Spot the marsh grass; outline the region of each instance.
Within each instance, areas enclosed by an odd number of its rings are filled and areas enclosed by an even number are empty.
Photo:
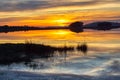
[[[54,57],[55,51],[57,51],[63,53],[63,52],[66,53],[68,51],[74,51],[74,47],[62,46],[64,47],[55,47],[47,45],[41,44],[34,44],[31,42],[26,42],[23,44],[24,43],[18,44],[14,44],[8,43],[4,44],[0,44],[0,64],[6,65],[6,64],[8,65],[12,63],[17,63],[26,62],[30,62],[35,58],[37,57],[42,58],[47,58],[45,59],[52,57]],[[84,45],[79,46],[81,45],[77,46],[77,49],[79,49],[82,51],[83,49],[85,53],[87,49],[87,47],[88,46]]]

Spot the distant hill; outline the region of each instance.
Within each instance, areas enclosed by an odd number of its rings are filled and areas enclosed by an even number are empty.
[[[118,28],[120,28],[120,23],[113,22],[109,22],[106,21],[102,22],[95,22],[84,25],[84,29],[89,29],[102,30],[108,30]]]

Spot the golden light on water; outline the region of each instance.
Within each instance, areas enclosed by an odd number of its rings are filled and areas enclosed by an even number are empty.
[[[63,30],[63,29],[60,30],[38,30],[23,32],[25,31],[18,32],[6,33],[8,34],[4,33],[1,33],[0,38],[0,43],[10,43],[8,42],[15,43],[25,43],[26,40],[31,41],[34,43],[40,44],[43,43],[48,45],[57,46],[64,46],[65,42],[67,42],[67,45],[77,45],[79,43],[85,42],[89,43],[90,46],[99,46],[99,45],[107,47],[118,47],[120,46],[119,41],[119,34],[108,34],[113,31],[105,32],[103,30],[102,34],[100,31],[99,34],[97,30],[97,32],[95,31],[91,32],[93,31],[87,32],[87,31],[82,33],[78,33],[78,34],[72,32],[66,29]]]
[[[59,30],[59,31],[53,33],[53,34],[62,35],[67,35],[71,33],[68,31],[63,30]]]

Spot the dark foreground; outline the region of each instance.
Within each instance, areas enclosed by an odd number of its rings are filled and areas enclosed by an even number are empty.
[[[64,47],[56,47],[40,44],[35,44],[27,42],[24,44],[9,44],[11,43],[4,44],[0,44],[0,64],[5,65],[7,65],[13,63],[30,62],[34,59],[37,58],[47,58],[45,59],[52,57],[54,57],[55,51],[62,53],[65,53],[65,55],[67,51],[73,51],[74,49],[74,47],[62,46]],[[76,47],[78,51],[79,50],[80,50],[85,53],[87,52],[87,45],[83,44],[84,45],[79,45]]]
[[[52,57],[54,56],[54,52],[57,51],[61,52],[66,51],[70,50],[68,51],[74,50],[74,47],[65,47],[67,46],[61,47],[54,47],[41,44],[34,44],[30,43],[20,44],[12,44],[8,43],[6,44],[0,44],[0,64],[9,64],[13,63],[26,62],[31,62],[32,59],[37,58],[47,58]]]

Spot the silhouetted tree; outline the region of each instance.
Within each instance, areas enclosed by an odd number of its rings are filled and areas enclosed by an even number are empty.
[[[83,22],[77,22],[79,21],[72,23],[69,25],[69,29],[73,32],[80,33],[78,32],[83,32]]]
[[[7,25],[2,26],[5,28],[6,28],[10,27]]]

